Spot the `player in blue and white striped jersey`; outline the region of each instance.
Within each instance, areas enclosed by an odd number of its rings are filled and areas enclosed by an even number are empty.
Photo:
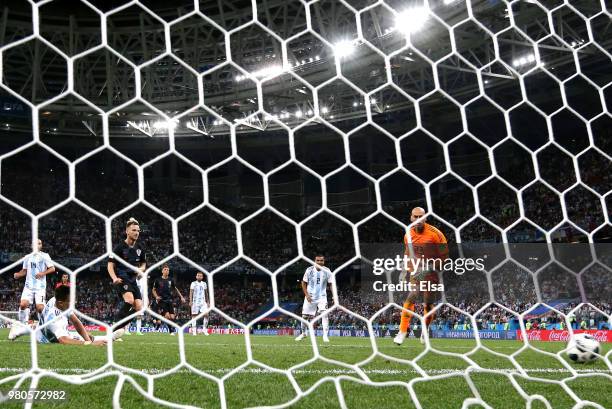
[[[66,313],[65,311],[69,309],[70,301],[70,288],[66,286],[60,286],[55,289],[54,297],[47,302],[41,314],[39,324],[35,332],[37,342],[42,343],[56,343],[78,345],[94,345],[101,346],[106,344],[106,338],[101,336],[95,338],[89,334],[80,320],[73,312]],[[25,335],[29,332],[27,328],[23,326],[17,327],[14,326],[9,333],[9,340],[13,340],[20,336]],[[68,329],[69,321],[74,327],[77,333],[71,333]],[[113,339],[120,334],[114,334]]]
[[[331,271],[325,265],[325,257],[318,254],[315,258],[315,264],[307,268],[302,280],[301,285],[305,298],[302,310],[302,317],[307,320],[312,320],[317,312],[322,314],[327,308],[327,286],[333,283],[334,277]],[[327,315],[323,315],[321,320],[323,329],[323,341],[328,342],[329,319]],[[308,329],[306,325],[301,323],[301,333],[295,340],[300,341],[307,335]]]
[[[50,274],[55,272],[55,266],[48,253],[42,252],[42,241],[38,239],[37,246],[37,251],[27,256],[22,263],[22,269],[18,272],[14,274],[14,279],[26,278],[24,288],[21,296],[19,308],[18,319],[23,325],[27,325],[30,314],[30,305],[34,305],[38,314],[42,313],[45,306],[46,294],[46,275]]]
[[[204,280],[204,272],[196,272],[196,281],[191,282],[189,296],[192,318],[191,331],[194,336],[197,335],[197,319],[198,315],[202,314],[203,326],[203,334],[207,336],[209,335],[207,330],[208,322],[208,305],[206,299],[206,295],[208,288],[207,284]]]

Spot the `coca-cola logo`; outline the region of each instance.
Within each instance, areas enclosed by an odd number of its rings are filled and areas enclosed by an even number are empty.
[[[593,335],[595,339],[596,339],[601,342],[603,342],[607,341],[607,333],[604,331],[596,331]]]
[[[533,341],[550,341],[567,342],[570,337],[570,332],[566,330],[529,330],[531,331],[526,331],[528,340]],[[599,342],[612,342],[612,331],[600,330],[579,330],[574,332],[575,334],[582,333],[586,333],[591,335]],[[520,331],[517,335],[522,339],[523,335]]]
[[[569,339],[569,331],[551,331],[549,338],[550,341],[568,341]]]
[[[607,342],[608,340],[608,335],[607,331],[599,330],[592,333],[592,334],[595,339],[600,342]]]
[[[540,341],[541,339],[541,331],[537,330],[533,330],[528,332],[528,340],[533,341]]]

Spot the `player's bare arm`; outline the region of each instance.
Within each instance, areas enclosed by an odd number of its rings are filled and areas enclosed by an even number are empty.
[[[102,346],[106,344],[105,340],[87,341],[74,339],[68,336],[61,336],[63,337],[59,337],[58,341],[60,344],[71,345],[87,345]]]
[[[153,283],[152,294],[156,301],[158,301],[162,298],[158,295],[157,291],[157,287],[158,283],[157,280]]]
[[[146,267],[146,262],[144,262],[140,264],[138,268],[138,279],[142,278],[143,274],[145,273]]]
[[[176,287],[173,288],[175,289],[181,301],[181,303],[183,303],[184,304],[186,300],[185,299],[178,288]]]
[[[303,281],[302,280],[301,285],[302,289],[305,297],[309,303],[312,302],[312,299],[310,295],[307,290],[307,283]]]
[[[84,341],[92,341],[92,340],[79,318],[73,313],[71,313],[69,318],[74,327],[78,334],[82,337]]]
[[[19,279],[25,277],[27,273],[27,271],[25,268],[14,274],[14,279]]]
[[[122,279],[117,277],[115,270],[114,262],[110,261],[107,264],[107,269],[110,276],[114,285],[118,285],[123,283]]]
[[[46,269],[46,270],[42,272],[38,272],[35,276],[36,279],[40,279],[47,275],[55,272],[56,270],[54,266],[51,266]]]

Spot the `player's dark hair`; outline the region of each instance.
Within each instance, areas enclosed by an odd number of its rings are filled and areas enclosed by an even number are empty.
[[[126,229],[133,225],[138,225],[139,227],[139,222],[134,218],[132,216],[126,223]]]
[[[163,264],[162,269],[162,270],[168,268],[169,270],[169,266],[166,262],[166,264]]]
[[[59,286],[59,287],[55,289],[54,295],[57,301],[60,301],[65,302],[69,301],[70,295],[70,288],[66,286]]]

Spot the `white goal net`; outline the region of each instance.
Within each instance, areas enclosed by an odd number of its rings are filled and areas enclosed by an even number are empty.
[[[149,404],[170,407],[325,406],[318,399],[333,399],[337,408],[406,404],[421,407],[498,407],[508,394],[508,407],[556,407],[551,395],[563,393],[570,407],[604,408],[611,383],[612,299],[612,65],[611,5],[610,1],[395,0],[240,0],[160,1],[4,1],[0,6],[0,309],[1,391],[45,388],[50,379],[68,391],[97,394],[96,382],[113,379],[108,401],[116,408]],[[48,275],[47,300],[64,272],[70,285],[70,308],[88,328],[110,339],[119,302],[107,271],[107,260],[125,237],[125,222],[136,217],[147,258],[142,287],[144,311],[129,318],[145,335],[109,343],[94,354],[51,349],[31,337],[10,343],[3,338],[17,322],[22,283],[14,276],[39,239],[55,264],[57,280]],[[403,236],[412,229],[411,210],[424,207],[427,222],[445,234],[452,260],[480,259],[484,264],[476,272],[456,266],[439,274],[444,287],[427,311],[415,300],[404,346],[391,343],[407,313],[404,294],[374,288],[376,260],[403,253]],[[302,276],[321,254],[334,276],[327,308],[310,321],[302,316]],[[590,333],[602,343],[595,364],[579,366],[567,358],[564,342],[576,331]],[[155,309],[161,270],[167,264],[184,301],[177,304],[174,319]],[[194,313],[188,300],[196,272],[204,272],[208,304]],[[354,392],[357,387],[385,390],[400,400],[387,400],[374,392]],[[318,342],[324,319],[329,326],[330,344]],[[383,279],[395,280],[397,271],[385,265]],[[310,335],[300,344],[293,340],[305,327]],[[135,403],[125,399],[126,389],[143,398]],[[32,306],[33,329],[40,324]],[[195,399],[187,390],[204,391]],[[74,358],[53,360],[55,353]]]

